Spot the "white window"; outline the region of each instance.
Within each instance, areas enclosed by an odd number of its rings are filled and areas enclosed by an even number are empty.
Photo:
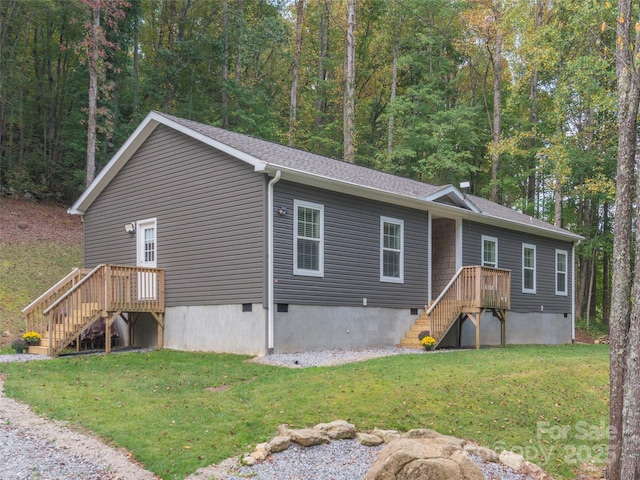
[[[497,268],[498,266],[498,242],[497,238],[483,235],[482,238],[482,266]]]
[[[317,204],[302,201],[294,200],[294,274],[323,277],[324,273],[324,245],[323,218],[324,206]]]
[[[536,293],[536,246],[529,244],[523,244],[522,249],[522,293]]]
[[[381,217],[380,228],[380,280],[386,282],[403,283],[404,275],[404,221],[386,217]]]
[[[563,250],[556,250],[556,265],[555,269],[556,273],[556,295],[568,295],[567,281],[568,273],[568,252]]]

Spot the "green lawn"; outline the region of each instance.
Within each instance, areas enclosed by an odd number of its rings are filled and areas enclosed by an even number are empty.
[[[0,372],[6,373],[5,395],[27,402],[40,414],[78,424],[127,449],[148,469],[167,479],[181,479],[202,467],[241,453],[274,436],[280,423],[303,427],[339,419],[351,421],[362,431],[376,427],[403,430],[425,427],[472,440],[500,451],[504,448],[521,453],[559,478],[572,478],[577,464],[588,461],[604,464],[608,413],[608,346],[569,345],[554,347],[514,347],[389,357],[335,367],[291,369],[254,364],[242,356],[168,351],[62,358],[53,361],[22,364],[0,364]]]
[[[25,321],[21,314],[21,310],[38,297],[71,271],[73,267],[82,266],[82,245],[67,245],[54,242],[47,242],[36,245],[32,244],[12,244],[0,242],[0,322],[1,332],[9,331],[15,338],[25,331]],[[11,338],[7,337],[5,341],[10,342]]]

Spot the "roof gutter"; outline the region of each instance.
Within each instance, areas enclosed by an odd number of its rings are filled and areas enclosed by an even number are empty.
[[[268,297],[267,305],[268,313],[267,327],[268,347],[268,354],[274,354],[274,295],[274,261],[273,257],[274,247],[274,224],[273,191],[273,187],[281,179],[281,171],[277,170],[274,177],[268,182],[268,210],[267,214],[268,228],[268,252],[267,256],[268,270],[268,277],[267,281]]]
[[[349,194],[406,207],[426,211],[435,214],[452,218],[461,218],[495,226],[523,231],[550,238],[571,242],[580,241],[584,237],[567,231],[559,231],[495,216],[485,213],[466,210],[461,208],[432,201],[426,198],[418,198],[406,196],[346,181],[340,181],[330,178],[273,164],[267,164],[263,171],[267,173],[274,173],[280,171],[284,179],[311,186]]]

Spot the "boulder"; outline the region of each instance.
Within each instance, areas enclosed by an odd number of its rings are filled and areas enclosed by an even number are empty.
[[[481,470],[460,447],[440,438],[432,438],[419,437],[415,438],[400,438],[386,445],[378,454],[373,464],[365,476],[365,480],[411,480],[419,478],[423,480],[484,480],[484,476]]]
[[[525,474],[529,476],[534,480],[553,480],[553,478],[545,472],[538,466],[530,462],[525,461],[522,467],[519,471],[519,473]]]
[[[271,451],[271,447],[269,443],[262,443],[257,445],[255,451],[249,455],[252,457],[256,460],[259,461],[265,460]]]
[[[364,446],[371,447],[380,445],[384,443],[384,439],[377,435],[369,433],[357,432],[357,439],[360,444]]]
[[[467,443],[465,440],[455,437],[447,435],[444,435],[436,431],[429,429],[414,429],[409,431],[402,435],[402,438],[425,438],[440,439],[447,442],[457,446],[462,447]]]
[[[311,428],[309,429],[292,429],[288,430],[288,435],[291,439],[293,441],[305,447],[313,446],[317,445],[330,443],[330,439],[328,435],[322,431]]]
[[[482,459],[483,461],[488,462],[496,463],[500,461],[499,456],[496,452],[488,448],[484,447],[474,444],[464,444],[464,450],[468,453],[476,456]]]
[[[501,463],[516,471],[520,471],[523,467],[525,460],[523,456],[519,454],[515,453],[511,451],[504,450],[499,454],[499,459]]]
[[[393,440],[397,439],[401,436],[398,431],[394,430],[384,430],[376,428],[370,433],[383,439],[385,443],[389,443]]]
[[[356,428],[354,425],[347,422],[343,420],[338,420],[328,423],[322,423],[315,426],[315,429],[319,430],[326,433],[332,440],[343,439],[352,439],[356,437]]]
[[[291,439],[288,435],[282,436],[284,435],[280,435],[273,438],[269,443],[272,453],[275,453],[283,451],[289,448]]]

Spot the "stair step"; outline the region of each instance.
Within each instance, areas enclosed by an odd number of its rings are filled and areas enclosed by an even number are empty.
[[[45,346],[39,345],[37,346],[29,346],[28,349],[28,353],[31,354],[44,355],[48,355],[48,348]]]

